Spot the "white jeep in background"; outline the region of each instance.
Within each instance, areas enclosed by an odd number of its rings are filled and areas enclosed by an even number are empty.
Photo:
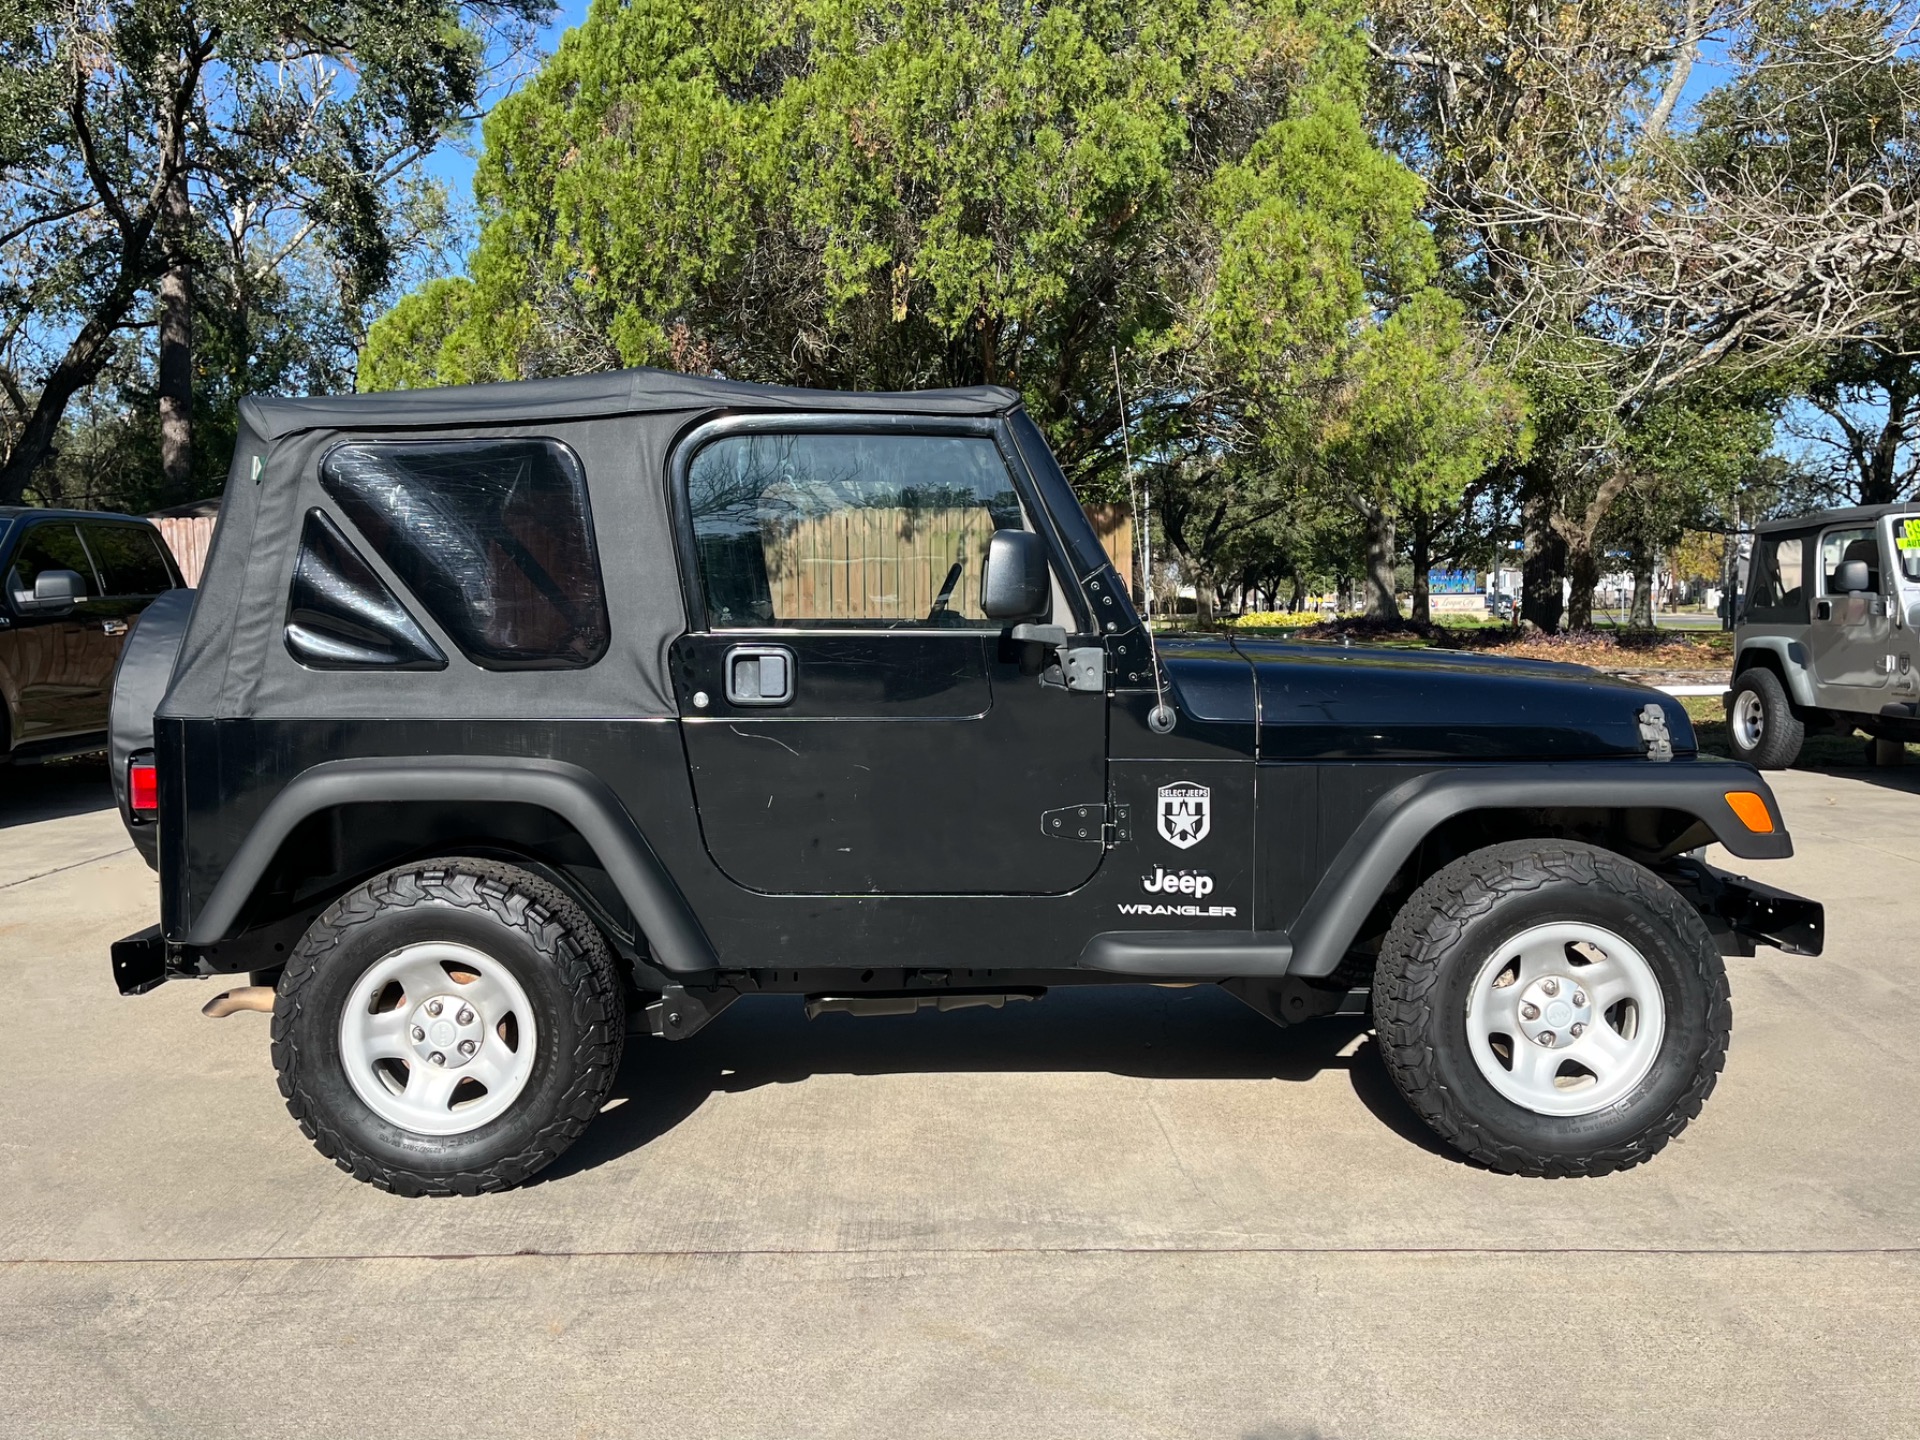
[[[1764,523],[1757,528],[1746,592],[1737,626],[1732,688],[1725,697],[1733,755],[1762,768],[1785,768],[1796,760],[1807,732],[1847,735],[1859,730],[1873,737],[1876,761],[1894,764],[1920,736],[1920,502],[1832,510]]]

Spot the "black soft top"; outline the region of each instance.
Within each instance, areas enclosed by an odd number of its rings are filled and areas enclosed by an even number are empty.
[[[267,442],[309,430],[515,425],[600,416],[710,410],[788,410],[964,416],[1001,414],[1020,403],[1016,392],[996,385],[906,392],[850,392],[763,385],[642,368],[583,376],[353,395],[300,398],[249,397],[240,403],[242,422]]]
[[[347,396],[245,399],[216,535],[159,716],[230,720],[450,718],[523,721],[547,718],[663,719],[677,714],[668,667],[668,648],[687,626],[665,469],[672,446],[694,423],[722,414],[789,412],[989,417],[1018,408],[1017,393],[997,386],[882,394],[808,390],[638,369],[576,377]],[[566,445],[585,474],[612,642],[603,657],[580,669],[485,670],[456,654],[442,671],[317,671],[301,667],[283,644],[290,581],[306,514],[321,509],[351,536],[356,529],[321,488],[318,468],[328,452],[345,441],[541,437]],[[386,562],[361,536],[363,559],[380,569]]]

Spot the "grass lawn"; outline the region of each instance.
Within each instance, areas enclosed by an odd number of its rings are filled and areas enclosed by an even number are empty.
[[[1470,616],[1446,616],[1429,626],[1388,629],[1370,620],[1352,617],[1301,624],[1287,623],[1292,617],[1255,615],[1231,625],[1234,633],[1313,641],[1341,640],[1403,648],[1429,648],[1577,663],[1611,671],[1632,673],[1689,672],[1725,676],[1732,666],[1733,634],[1718,630],[1636,633],[1606,626],[1582,633],[1551,635],[1518,631],[1507,623]]]

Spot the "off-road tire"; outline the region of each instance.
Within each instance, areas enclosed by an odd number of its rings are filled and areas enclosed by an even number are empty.
[[[1727,708],[1729,745],[1734,757],[1763,769],[1789,768],[1799,756],[1805,739],[1805,724],[1795,713],[1779,677],[1765,667],[1755,666],[1739,672]],[[1750,694],[1759,707],[1761,726],[1757,741],[1749,746],[1738,718],[1743,696]]]
[[[412,864],[388,871],[341,897],[317,918],[294,949],[278,981],[272,1027],[272,1055],[288,1110],[320,1151],[357,1179],[404,1196],[485,1193],[518,1185],[558,1157],[580,1135],[604,1104],[619,1067],[624,1040],[623,994],[615,960],[597,927],[571,898],[549,882],[505,863],[455,857]],[[511,1109],[477,1130],[445,1137],[404,1130],[378,1115],[353,1092],[340,1058],[341,1009],[365,969],[402,946],[424,940],[456,940],[484,952],[512,971],[533,1005],[540,1034],[533,1071]]]
[[[1491,1169],[1521,1175],[1558,1178],[1602,1175],[1642,1163],[1658,1152],[1699,1113],[1724,1063],[1732,1018],[1725,967],[1704,921],[1682,897],[1651,871],[1612,852],[1577,842],[1545,840],[1504,843],[1463,856],[1428,879],[1397,913],[1377,961],[1373,997],[1378,1043],[1392,1081],[1416,1113],[1453,1147]],[[1547,1116],[1512,1102],[1495,1090],[1479,1069],[1468,1046],[1466,1014],[1468,990],[1496,949],[1530,927],[1567,920],[1592,922],[1637,946],[1658,979],[1665,1013],[1665,1033],[1652,1068],[1635,1088],[1602,1112],[1577,1116]]]

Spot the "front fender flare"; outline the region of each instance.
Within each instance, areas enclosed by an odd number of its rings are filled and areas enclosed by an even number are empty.
[[[273,799],[248,833],[183,939],[187,945],[209,946],[228,938],[264,873],[295,826],[315,813],[344,805],[444,801],[525,804],[547,809],[573,826],[595,854],[640,927],[660,968],[677,973],[702,973],[718,967],[713,948],[680,891],[624,805],[600,779],[579,766],[553,760],[490,756],[407,757],[328,761],[302,772]]]
[[[1288,974],[1327,977],[1338,968],[1381,895],[1427,835],[1446,820],[1469,811],[1555,809],[1676,811],[1697,817],[1732,854],[1751,859],[1786,858],[1793,852],[1774,794],[1754,769],[1738,762],[1696,759],[1662,763],[1633,761],[1574,763],[1504,764],[1482,770],[1465,767],[1429,772],[1411,778],[1380,797],[1342,848],[1292,927],[1293,952]],[[1761,795],[1774,828],[1766,835],[1747,829],[1725,798],[1731,791],[1749,791]]]

